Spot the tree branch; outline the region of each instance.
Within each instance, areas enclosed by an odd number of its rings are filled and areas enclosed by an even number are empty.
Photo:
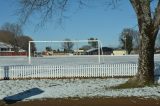
[[[145,27],[151,27],[153,25],[152,20],[151,12],[150,5],[151,1],[149,0],[130,0],[130,2],[132,5],[134,9],[137,16],[138,23],[139,27],[139,31],[141,34],[142,29]]]
[[[22,25],[26,23],[26,22],[30,17],[33,13],[40,15],[41,19],[41,25],[44,25],[42,24],[53,18],[53,16],[57,16],[55,15],[60,16],[57,18],[60,18],[64,15],[62,15],[65,11],[67,4],[69,0],[18,0],[21,2],[19,2],[21,6],[20,11],[19,9],[19,14],[21,19],[20,20]]]
[[[156,39],[156,37],[160,28],[160,0],[159,0],[157,6],[155,10],[155,14],[153,19],[154,27],[155,31],[154,29],[154,39]]]
[[[140,0],[136,1],[138,0],[130,0],[130,2],[137,16],[138,23],[139,29],[139,33],[141,31],[143,18],[141,15],[142,13],[142,9],[140,5],[141,5],[139,1]]]

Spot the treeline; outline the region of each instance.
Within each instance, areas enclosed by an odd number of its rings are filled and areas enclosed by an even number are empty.
[[[5,23],[5,24],[1,26],[0,31],[0,42],[2,42],[12,45],[13,49],[13,51],[17,52],[21,50],[26,50],[24,51],[28,52],[28,45],[29,41],[33,41],[33,39],[29,36],[24,35],[21,27],[17,24]],[[31,52],[35,51],[36,49],[35,45],[33,42],[31,45]]]
[[[78,46],[78,42],[75,42],[74,43],[71,39],[67,38],[63,40],[65,41],[61,43],[61,49],[64,49],[62,50],[61,51],[59,47],[57,50],[53,49],[51,46],[47,46],[46,49],[45,47],[46,51],[63,52],[67,52],[65,53],[69,52],[70,52],[70,53],[74,51],[73,48],[75,45],[75,43],[76,43],[76,46]],[[80,44],[81,47],[75,49],[77,49],[86,51],[92,48],[98,48],[98,38],[91,37],[87,40],[89,41],[86,43],[89,43],[84,45]]]

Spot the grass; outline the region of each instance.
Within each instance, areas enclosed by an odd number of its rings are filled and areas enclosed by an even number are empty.
[[[137,88],[150,87],[154,87],[158,86],[158,84],[150,83],[146,82],[148,83],[142,83],[136,80],[129,79],[128,81],[122,84],[115,86],[110,87],[110,89],[126,89]]]

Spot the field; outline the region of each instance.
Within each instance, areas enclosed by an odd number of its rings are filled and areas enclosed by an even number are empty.
[[[2,100],[7,104],[13,104],[19,101],[41,100],[45,99],[57,99],[59,100],[73,98],[80,100],[84,98],[101,98],[108,100],[106,99],[113,98],[139,98],[148,99],[154,101],[159,104],[160,96],[160,87],[159,85],[155,86],[140,88],[126,89],[110,89],[110,87],[118,85],[124,83],[129,79],[127,78],[96,78],[78,79],[72,78],[70,79],[40,79],[18,80],[1,80],[0,83],[0,100]],[[98,58],[94,56],[84,56],[82,57],[69,57],[71,58],[65,57],[43,57],[33,58],[32,61],[32,65],[42,65],[63,64],[98,64]],[[134,55],[132,56],[103,56],[102,62],[103,64],[120,63],[137,63],[138,57],[139,56]],[[28,62],[28,58],[26,57],[0,57],[0,66],[15,65],[29,65]],[[155,62],[156,64],[160,64],[160,55],[155,55]],[[13,100],[15,101],[13,102],[9,102]]]
[[[103,104],[103,106],[106,104],[116,104],[116,106],[120,103],[125,104],[142,104],[142,100],[143,101],[143,105],[146,106],[146,102],[150,101],[149,105],[150,104],[160,104],[160,86],[145,87],[141,88],[125,89],[112,89],[109,87],[114,86],[125,82],[129,79],[125,78],[105,78],[103,79],[99,78],[95,78],[93,79],[44,79],[34,80],[36,79],[28,80],[6,80],[0,81],[0,88],[1,86],[0,95],[0,99],[1,101],[2,99],[5,104],[12,104],[16,106],[20,106],[24,103],[17,105],[20,101],[27,101],[25,102],[31,105],[32,104],[37,104],[37,106],[41,105],[45,103],[46,105],[51,106],[57,104],[56,106],[58,106],[59,102],[62,106],[67,106],[65,102],[72,102],[69,105],[75,106],[72,103],[78,104],[80,104],[76,106],[80,106],[83,104],[87,106],[91,106],[97,104]],[[94,100],[95,104],[91,104],[92,99]],[[110,103],[106,101],[105,103],[104,100],[110,100]],[[34,103],[33,100],[37,100]],[[114,102],[114,98],[115,100],[117,102]],[[87,98],[89,99],[84,99]],[[119,98],[118,100],[116,99]],[[122,99],[125,98],[127,99]]]
[[[98,64],[98,56],[70,56],[68,57],[35,57],[31,59],[32,61],[32,65],[48,65],[53,64],[51,65],[56,64]],[[101,56],[101,63],[107,64],[114,63],[137,63],[138,61],[138,56],[136,55],[130,55],[128,56]],[[0,66],[9,65],[28,65],[28,58],[26,57],[0,57]],[[160,55],[155,55],[155,63],[160,63]]]

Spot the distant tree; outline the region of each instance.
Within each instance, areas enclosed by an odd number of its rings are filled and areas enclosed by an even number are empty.
[[[132,48],[138,49],[139,45],[139,33],[137,31],[130,28],[124,28],[120,35],[120,39],[119,37],[120,42],[120,46],[122,49],[126,49],[130,55],[130,52],[134,49]]]
[[[70,39],[66,38],[62,44],[62,48],[64,49],[64,52],[71,52],[74,45],[73,41],[72,43]]]
[[[29,41],[33,41],[33,39],[31,37],[27,36],[18,36],[17,38],[18,44],[18,48],[19,46],[21,50],[22,49],[28,52],[28,47]],[[33,52],[36,51],[36,47],[35,43],[31,43],[31,53],[35,53]]]
[[[140,42],[140,36],[139,38],[140,33],[136,30],[132,29],[131,28],[129,34],[131,35],[133,39],[132,44],[133,42],[133,48],[139,50]]]
[[[22,36],[23,34],[21,26],[15,23],[4,23],[6,24],[2,25],[1,30],[7,31],[12,33],[13,39],[10,43],[13,47],[14,49],[14,51],[18,51],[18,41],[17,40],[18,36]]]
[[[14,39],[14,35],[13,37],[14,34],[13,33],[8,31],[0,30],[0,42],[3,42],[8,44],[12,44],[12,43]]]
[[[81,49],[83,50],[86,51],[92,48],[90,45],[85,45],[80,48]]]
[[[47,46],[46,49],[46,51],[52,51],[52,48],[49,46]]]
[[[98,41],[94,41],[99,39],[95,38],[92,37],[88,39],[88,44],[93,48],[98,48]]]
[[[29,41],[30,41],[34,40],[28,36],[18,36],[16,37],[17,45],[16,43],[17,49],[22,49],[28,52],[28,45]],[[12,32],[8,31],[0,30],[0,42],[3,42],[8,44],[13,45],[14,40],[15,40],[14,34]],[[35,51],[36,49],[35,45],[33,42],[31,45],[32,50],[31,48],[31,52]]]
[[[23,33],[22,29],[20,25],[16,23],[7,23],[9,22],[6,23],[1,26],[1,30],[8,31],[14,33],[15,36],[19,36],[23,35]]]
[[[160,32],[157,36],[155,47],[156,49],[160,49]]]
[[[58,54],[60,51],[60,49],[57,49]]]

